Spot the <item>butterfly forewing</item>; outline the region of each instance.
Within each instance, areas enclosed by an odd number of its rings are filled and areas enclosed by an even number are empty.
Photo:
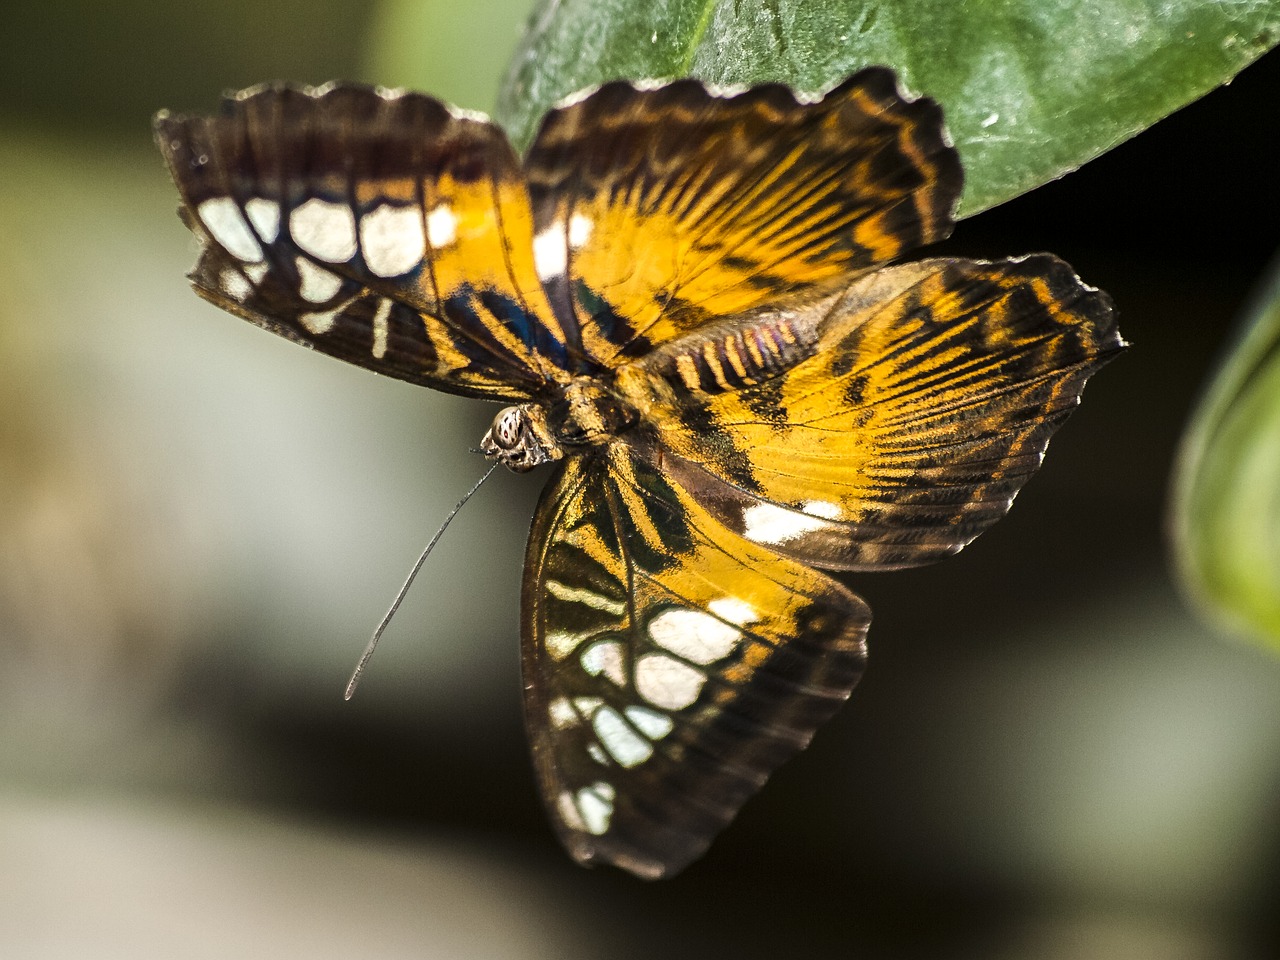
[[[316,349],[389,375],[459,393],[526,399],[563,375],[567,348],[534,270],[531,211],[518,160],[501,130],[486,121],[461,115],[430,97],[350,85],[314,89],[272,84],[229,97],[220,117],[157,116],[156,135],[184,201],[184,219],[205,241],[205,252],[191,278],[201,295],[251,321]]]
[[[527,721],[542,789],[568,849],[582,862],[611,862],[647,878],[672,874],[699,855],[775,768],[807,744],[813,732],[847,698],[862,669],[869,610],[862,601],[824,574],[782,558],[726,529],[655,464],[656,453],[618,441],[596,457],[570,460],[544,494],[529,543],[524,594],[524,663]]]
[[[860,72],[816,101],[800,102],[787,86],[765,85],[732,95],[710,91],[697,81],[683,80],[650,90],[615,82],[548,114],[525,162],[536,219],[540,271],[562,315],[573,318],[585,353],[609,366],[716,318],[737,314],[808,288],[823,286],[947,235],[963,178],[958,158],[944,136],[939,107],[928,99],[906,100],[889,70],[873,68]]]

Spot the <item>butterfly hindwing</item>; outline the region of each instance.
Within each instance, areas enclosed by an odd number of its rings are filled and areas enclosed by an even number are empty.
[[[727,526],[772,549],[822,566],[849,569],[889,568],[924,563],[957,551],[1007,512],[1014,496],[1039,466],[1049,438],[1077,405],[1087,377],[1123,348],[1109,297],[1079,281],[1067,265],[1048,254],[992,263],[957,260],[929,260],[885,268],[853,282],[845,291],[804,307],[757,313],[676,343],[618,372],[620,380],[646,410],[667,456],[666,464]]]
[[[862,669],[869,610],[862,601],[828,576],[746,540],[718,523],[685,489],[665,478],[653,452],[618,440],[595,457],[567,460],[545,491],[535,519],[526,562],[523,614],[526,713],[540,785],[566,846],[581,863],[609,862],[649,878],[672,874],[699,855],[775,768],[806,745],[815,729],[847,698]]]
[[[872,67],[857,74],[819,99],[801,102],[788,87],[772,83],[729,95],[688,79],[649,89],[613,82],[547,115],[525,161],[536,222],[539,270],[562,314],[575,324],[585,354],[610,367],[715,318],[736,314],[804,289],[832,283],[948,234],[962,181],[960,163],[944,132],[940,108],[930,99],[906,100],[890,70]]]
[[[191,280],[203,296],[254,323],[332,355],[393,376],[454,392],[521,399],[534,395],[547,381],[562,380],[567,348],[533,267],[532,215],[518,160],[501,129],[422,95],[345,84],[312,89],[276,84],[248,90],[225,99],[221,116],[207,117],[157,116],[156,137],[182,195],[184,218],[206,246]]]

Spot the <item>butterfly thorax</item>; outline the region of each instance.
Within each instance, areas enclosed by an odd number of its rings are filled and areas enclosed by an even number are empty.
[[[600,445],[635,425],[640,420],[635,411],[616,396],[602,383],[592,378],[578,377],[569,383],[560,397],[547,404],[529,403],[506,407],[497,414],[489,430],[481,440],[480,450],[486,457],[497,460],[514,472],[524,472],[542,464],[560,459],[573,449]]]

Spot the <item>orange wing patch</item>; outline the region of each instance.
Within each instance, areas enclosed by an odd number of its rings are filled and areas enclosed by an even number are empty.
[[[525,161],[535,216],[540,273],[562,315],[575,318],[585,354],[608,366],[641,354],[708,321],[821,287],[947,235],[963,178],[957,156],[946,140],[939,108],[931,100],[904,100],[890,71],[875,67],[857,74],[819,100],[801,103],[787,87],[767,84],[733,96],[717,96],[695,81],[678,81],[651,91],[616,82],[548,115]]]
[[[996,263],[932,260],[883,269],[852,284],[847,290],[803,311],[760,314],[755,326],[812,338],[803,358],[779,374],[760,368],[755,376],[733,384],[718,340],[700,334],[619,371],[619,383],[644,410],[670,455],[665,463],[725,524],[756,542],[815,564],[839,568],[879,568],[923,563],[957,551],[1007,511],[1015,494],[1038,467],[1050,436],[1076,406],[1086,378],[1122,348],[1109,297],[1082,284],[1065,264],[1047,254]],[[676,356],[690,357],[699,381],[672,385],[669,370]]]

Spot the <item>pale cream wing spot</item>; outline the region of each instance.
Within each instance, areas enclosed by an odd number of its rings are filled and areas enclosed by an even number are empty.
[[[824,520],[801,511],[785,508],[772,503],[760,502],[748,507],[743,514],[745,536],[752,541],[766,545],[784,543],[826,526]]]
[[[562,660],[570,656],[573,652],[583,641],[584,637],[580,634],[563,630],[547,630],[545,637],[545,647],[554,660]]]
[[[253,293],[253,286],[241,272],[231,267],[226,267],[219,273],[221,290],[234,300],[244,302]]]
[[[645,707],[632,705],[625,708],[623,712],[627,720],[637,729],[646,736],[653,740],[659,740],[671,733],[674,728],[674,721],[668,716]]]
[[[562,230],[552,227],[534,236],[533,245],[535,270],[539,279],[545,281],[551,278],[564,275],[567,268],[567,249],[565,236]]]
[[[689,706],[698,698],[706,678],[698,670],[667,655],[650,653],[638,658],[635,668],[635,685],[638,692],[648,701],[658,707],[669,710],[680,710]]]
[[[245,203],[245,214],[262,241],[268,244],[274,243],[278,236],[280,219],[280,208],[277,202],[254,196]]]
[[[620,617],[627,611],[625,602],[604,595],[596,591],[587,588],[571,586],[555,580],[547,580],[544,585],[548,593],[560,601],[579,603],[594,609]]]
[[[445,204],[441,204],[430,211],[426,219],[427,231],[427,236],[432,247],[438,250],[451,245],[456,241],[458,220],[456,215],[451,207]]]
[[[294,209],[290,215],[290,233],[297,246],[318,259],[333,263],[344,263],[353,258],[357,250],[356,223],[352,210],[346,205],[313,197]]]
[[[579,810],[573,794],[568,791],[561,791],[556,798],[556,807],[564,822],[574,829],[583,830],[587,829]]]
[[[830,520],[838,520],[843,517],[844,511],[839,505],[831,502],[814,500],[807,500],[803,506],[804,511],[814,516]]]
[[[726,597],[711,601],[708,605],[708,610],[718,618],[742,626],[760,620],[759,612],[750,604],[736,597]]]
[[[386,354],[388,346],[389,325],[388,327],[389,316],[393,305],[391,300],[382,298],[372,320],[372,332],[373,336],[371,349],[372,355],[375,359],[382,359]]]
[[[592,721],[593,728],[602,745],[618,764],[625,768],[630,768],[641,764],[653,754],[653,746],[635,731],[617,711],[606,705],[596,712]]]
[[[566,729],[575,725],[579,722],[580,718],[567,698],[559,697],[552,700],[548,705],[548,715],[552,725],[557,729]]]
[[[426,253],[426,240],[421,216],[417,207],[382,204],[360,218],[360,243],[365,264],[372,273],[382,278],[394,278],[408,273],[419,265]]]
[[[584,670],[592,676],[604,676],[616,685],[621,687],[627,683],[622,644],[617,641],[607,640],[594,643],[581,654],[581,663]]]
[[[270,270],[270,265],[265,261],[250,263],[244,265],[243,270],[245,274],[254,285],[260,285],[266,277]]]
[[[222,196],[206,200],[197,206],[197,214],[201,222],[214,240],[236,259],[244,262],[263,260],[263,251],[237,204],[231,197]]]
[[[568,239],[569,246],[576,249],[585,245],[590,239],[594,226],[594,221],[589,217],[579,214],[574,214],[569,220]]]
[[[310,333],[317,336],[327,334],[333,327],[341,311],[345,308],[345,304],[329,311],[311,312],[306,312],[299,315],[298,319],[300,324]]]
[[[304,257],[296,257],[295,262],[300,281],[300,292],[303,298],[311,303],[322,304],[331,300],[339,291],[342,285],[342,277],[316,265]]]
[[[728,656],[743,637],[741,630],[703,611],[677,608],[665,610],[650,622],[648,632],[654,643],[690,662],[707,665]]]
[[[586,830],[593,835],[603,835],[608,829],[613,816],[615,793],[614,787],[606,782],[598,781],[588,787],[581,788],[576,795],[577,806]]]

